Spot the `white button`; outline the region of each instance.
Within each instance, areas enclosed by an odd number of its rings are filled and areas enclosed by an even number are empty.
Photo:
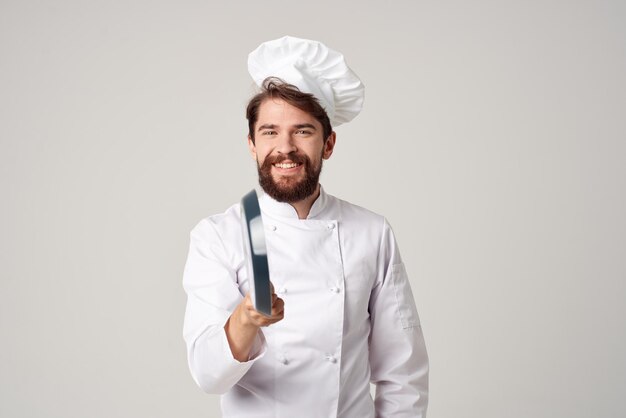
[[[285,357],[281,357],[278,361],[284,365],[286,365],[290,362]]]
[[[337,361],[337,360],[334,356],[330,355],[327,355],[326,358],[326,360],[332,363],[336,363]]]
[[[327,227],[330,231],[331,230],[335,228],[335,224],[331,223],[327,225]]]
[[[276,231],[277,227],[274,225],[270,225],[269,228],[271,231]]]
[[[280,288],[277,290],[277,294],[283,294],[287,293],[287,289],[285,288]]]
[[[332,287],[331,286],[330,291],[334,293],[339,293],[340,291],[340,289],[336,287]]]

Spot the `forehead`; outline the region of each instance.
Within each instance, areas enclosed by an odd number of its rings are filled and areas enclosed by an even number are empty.
[[[267,124],[271,124],[281,126],[287,126],[308,123],[312,124],[321,130],[321,123],[310,114],[280,99],[265,99],[259,107],[257,126]]]

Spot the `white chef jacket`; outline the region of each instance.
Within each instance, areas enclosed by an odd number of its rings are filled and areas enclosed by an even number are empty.
[[[222,394],[221,404],[224,417],[268,418],[321,417],[363,418],[374,417],[425,417],[428,397],[428,360],[418,315],[405,269],[390,226],[383,217],[327,194],[322,189],[307,218],[301,221],[292,205],[277,202],[264,193],[259,199],[265,231],[270,275],[276,292],[285,302],[284,319],[259,331],[248,361],[240,362],[233,358],[224,330],[225,323],[249,289],[244,252],[239,204],[233,205],[224,213],[203,219],[191,232],[189,253],[184,272],[183,284],[188,296],[184,326],[190,371],[195,381],[205,392]],[[375,402],[370,395],[370,382],[376,385]]]

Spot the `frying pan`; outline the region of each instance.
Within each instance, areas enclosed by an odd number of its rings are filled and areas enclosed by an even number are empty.
[[[271,315],[271,299],[269,269],[267,255],[264,228],[257,195],[254,189],[241,198],[241,207],[243,226],[243,242],[249,280],[250,295],[256,310],[266,315]]]

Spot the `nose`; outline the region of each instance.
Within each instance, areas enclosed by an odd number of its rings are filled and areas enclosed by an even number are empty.
[[[276,145],[275,150],[279,153],[284,154],[288,154],[297,150],[293,137],[290,133],[286,132],[280,134],[276,140]]]

